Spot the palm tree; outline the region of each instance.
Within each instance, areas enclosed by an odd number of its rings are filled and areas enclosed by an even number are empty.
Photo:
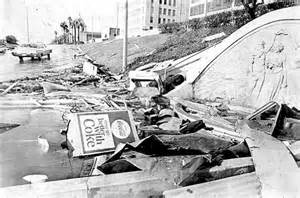
[[[62,28],[64,36],[64,43],[66,43],[66,35],[69,31],[67,23],[64,21],[60,23],[60,27]]]
[[[73,25],[73,21],[71,17],[69,15],[68,19],[68,23],[69,29],[71,33],[70,32],[71,36],[71,39],[70,39],[73,44],[74,42],[74,35],[73,28],[74,30]]]
[[[80,22],[81,32],[84,32],[85,31],[86,25],[83,19],[80,17],[79,20]]]
[[[55,43],[58,44],[57,37],[58,33],[55,29],[54,33],[55,35]]]
[[[78,18],[73,20],[73,26],[72,26],[74,30],[74,32],[75,44],[80,42],[80,32],[81,32],[85,31],[86,25],[84,21],[81,17]]]
[[[77,33],[77,29],[79,29],[80,25],[79,27],[79,23],[78,19],[74,19],[73,21],[74,35],[74,40],[75,38],[74,43],[76,44],[79,40],[79,30],[78,32],[78,36]]]
[[[84,31],[86,27],[86,25],[84,21],[80,16],[78,19],[78,23],[79,22],[77,29],[78,27],[78,41],[80,41],[80,31],[83,32],[84,32]]]

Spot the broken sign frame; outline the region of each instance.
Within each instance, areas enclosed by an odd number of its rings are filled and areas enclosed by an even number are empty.
[[[67,136],[67,139],[73,148],[72,156],[74,157],[88,155],[101,154],[111,152],[113,152],[118,144],[121,143],[133,142],[139,140],[136,130],[131,112],[127,110],[111,110],[113,111],[93,112],[85,112],[73,114],[71,120]],[[89,128],[90,126],[88,133],[82,129],[83,122],[89,122]],[[87,137],[92,137],[94,142],[93,145],[88,147],[87,142]],[[118,128],[127,134],[123,137],[117,136]],[[102,118],[104,124],[100,126],[100,121],[96,119]],[[102,127],[102,133],[99,132],[99,127]],[[96,137],[99,140],[97,145]]]

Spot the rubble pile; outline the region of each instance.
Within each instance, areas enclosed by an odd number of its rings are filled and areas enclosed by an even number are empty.
[[[67,153],[61,159],[70,161],[73,175],[68,174],[68,178],[84,178],[94,176],[107,178],[111,175],[127,173],[129,178],[138,173],[140,178],[145,173],[145,179],[139,182],[150,181],[148,195],[162,195],[164,191],[187,186],[209,182],[255,171],[249,148],[243,136],[239,133],[240,121],[245,119],[251,128],[265,132],[279,139],[283,140],[294,155],[295,159],[299,159],[298,144],[294,141],[299,138],[297,132],[298,127],[299,111],[273,102],[252,113],[252,109],[232,105],[221,99],[213,101],[185,100],[177,98],[169,98],[163,95],[182,82],[181,76],[171,75],[163,81],[154,74],[143,71],[125,76],[115,76],[97,65],[97,75],[88,75],[83,72],[83,65],[81,64],[72,68],[58,71],[47,71],[36,77],[28,77],[14,81],[2,82],[0,86],[3,96],[0,100],[0,108],[30,108],[59,111],[65,128],[60,131],[51,131],[55,136],[59,136],[60,141],[54,142],[48,139],[49,135],[41,133],[38,137],[38,141],[45,155],[57,155],[57,153]],[[9,133],[9,130],[20,125],[1,124],[0,133]],[[47,168],[43,172],[50,182],[62,177],[51,176]],[[151,187],[162,183],[162,189]],[[136,191],[144,196],[144,191]],[[152,177],[160,179],[154,182]]]
[[[43,87],[42,83],[45,82],[61,85],[71,88],[84,86],[87,85],[96,87],[101,84],[111,81],[113,78],[104,74],[97,76],[90,76],[82,73],[82,64],[80,64],[68,69],[58,70],[48,70],[44,71],[41,75],[21,78],[20,79],[3,82],[0,83],[0,91],[4,91],[16,82],[18,82],[15,86],[10,89],[8,93],[18,94],[18,93],[35,95],[43,93]]]

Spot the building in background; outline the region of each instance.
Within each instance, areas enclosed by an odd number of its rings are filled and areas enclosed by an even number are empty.
[[[189,19],[199,18],[204,17],[210,15],[216,14],[222,12],[240,9],[243,9],[243,6],[240,0],[190,0],[190,8]]]
[[[175,22],[182,22],[188,20],[189,16],[189,0],[128,0],[128,32],[129,36],[148,35],[146,34],[158,33],[158,25]],[[124,17],[124,1],[120,0],[118,10],[119,10],[118,19],[118,23],[123,31]]]
[[[108,36],[109,34],[109,39],[113,39],[118,36],[120,35],[120,28],[116,28],[110,27],[109,30]]]
[[[80,40],[78,40],[82,43],[97,42],[105,41],[106,40],[110,40],[115,38],[120,35],[120,29],[118,28],[108,27],[110,28],[106,28],[100,32],[94,32],[88,31],[80,32],[80,37],[79,35]]]
[[[240,9],[244,9],[243,4],[242,6],[241,0],[190,0],[189,19],[200,18],[222,12],[236,10]],[[257,3],[263,2],[266,4],[275,2],[278,0],[258,0]],[[295,4],[299,4],[300,0],[279,0],[282,2],[294,2]]]
[[[102,33],[100,32],[95,32],[83,31],[85,32],[80,32],[80,38],[79,42],[82,43],[94,42],[95,40],[100,39],[103,37]]]

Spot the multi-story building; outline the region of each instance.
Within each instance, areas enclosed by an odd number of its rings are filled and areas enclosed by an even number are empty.
[[[244,8],[241,2],[241,0],[190,0],[189,20],[190,19],[199,18],[215,14],[226,11],[230,11]],[[278,1],[276,0],[258,0],[257,3],[264,3],[266,4]],[[281,2],[294,2],[295,4],[299,4],[300,0],[278,0]]]
[[[190,0],[190,6],[189,19],[198,18],[204,17],[208,15],[212,15],[220,12],[229,11],[235,9],[241,9],[243,8],[242,4],[240,0]]]
[[[153,30],[153,31],[157,30],[158,26],[161,24],[176,22],[180,22],[188,20],[189,6],[189,0],[128,0],[128,32],[130,36],[142,35],[146,33],[146,31]],[[121,30],[122,32],[124,21],[124,1],[121,0],[119,3],[119,22],[121,25]]]

